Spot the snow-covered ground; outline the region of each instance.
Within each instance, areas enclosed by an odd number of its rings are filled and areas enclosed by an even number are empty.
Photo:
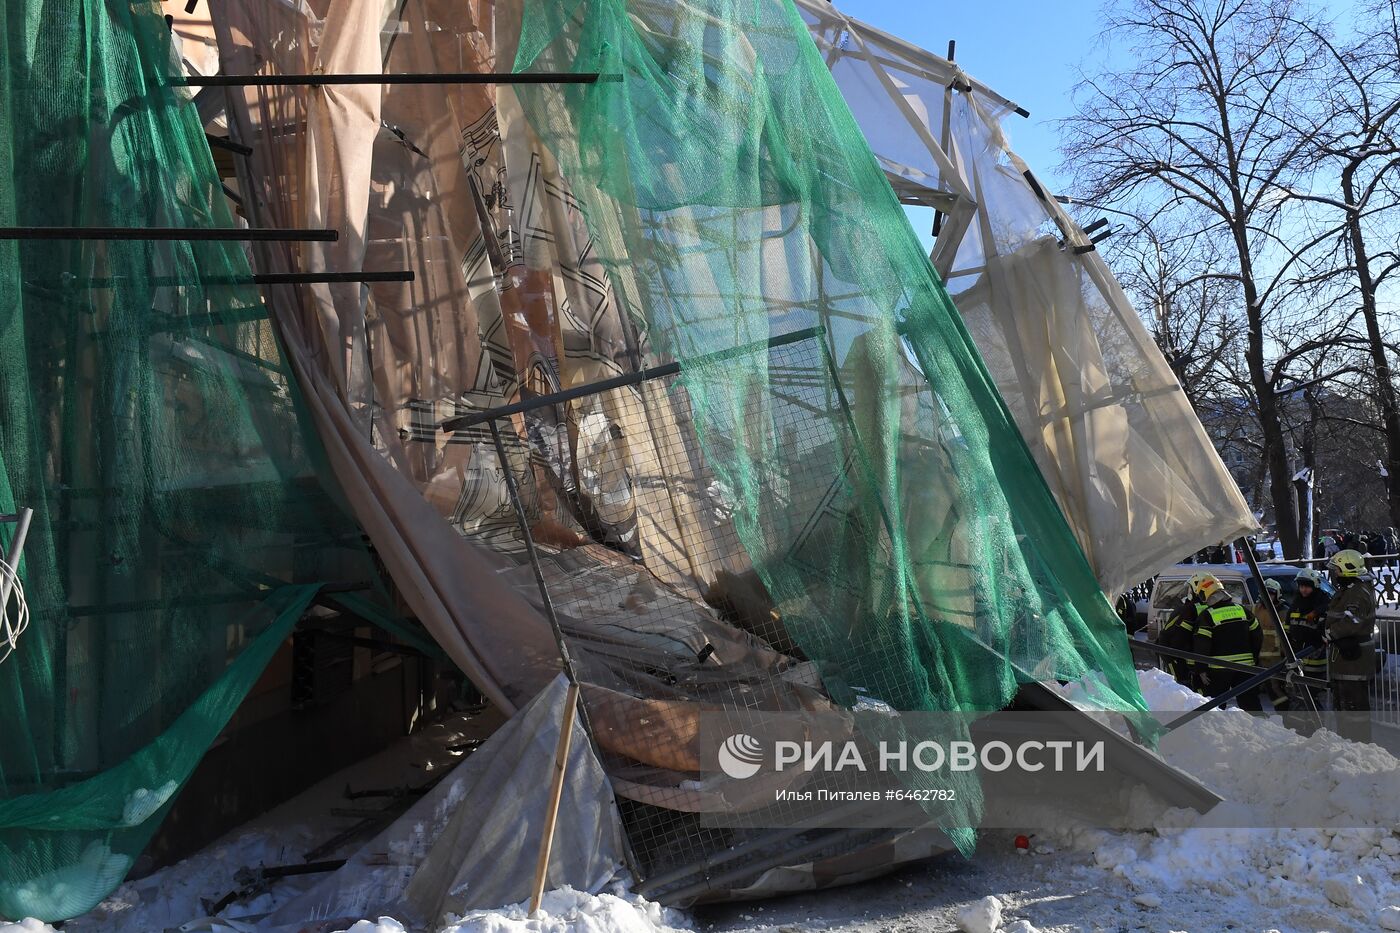
[[[688,919],[679,912],[665,908],[628,893],[620,887],[617,891],[592,895],[566,888],[545,893],[538,913],[533,918],[528,915],[528,904],[519,904],[499,910],[475,911],[450,921],[440,933],[670,933],[691,929]],[[394,918],[380,918],[376,921],[362,920],[349,928],[347,933],[414,933]]]
[[[1011,832],[986,832],[974,860],[948,856],[863,885],[760,903],[701,908],[689,914],[661,909],[619,889],[594,896],[568,890],[549,892],[541,914],[529,920],[522,905],[455,918],[450,933],[657,933],[689,927],[702,933],[762,933],[950,931],[1029,933],[1036,931],[1214,930],[1343,931],[1400,930],[1400,761],[1381,748],[1350,743],[1326,731],[1304,738],[1268,720],[1229,710],[1203,717],[1162,739],[1162,755],[1222,795],[1226,801],[1207,815],[1167,810],[1154,832],[1123,833],[1084,828],[1037,833],[1026,853],[1015,849]],[[325,828],[297,821],[291,810],[275,811],[192,858],[120,889],[95,913],[70,924],[68,930],[161,930],[201,916],[198,896],[215,898],[231,888],[236,867],[292,862]],[[1170,714],[1204,702],[1155,669],[1139,674],[1150,707]],[[225,913],[254,919],[301,890],[294,878]],[[405,927],[388,917],[354,924],[353,933],[399,933]],[[44,924],[0,925],[0,933],[48,933]],[[256,929],[203,922],[186,930]],[[1330,829],[1259,827],[1317,825]],[[342,774],[324,785],[343,787]]]
[[[1012,833],[984,833],[973,861],[952,856],[852,889],[815,894],[758,905],[727,906],[700,913],[698,928],[717,933],[800,933],[821,930],[861,933],[980,930],[991,905],[978,902],[994,897],[1003,933],[1144,930],[1363,931],[1400,929],[1400,761],[1379,747],[1354,744],[1326,731],[1304,738],[1274,722],[1231,710],[1205,716],[1162,739],[1162,755],[1222,795],[1226,801],[1205,816],[1168,810],[1155,833],[1117,833],[1088,829],[1037,834],[1028,853],[1017,852]],[[1151,708],[1173,714],[1205,702],[1158,670],[1138,672]],[[1257,828],[1309,824],[1336,827],[1332,829]]]

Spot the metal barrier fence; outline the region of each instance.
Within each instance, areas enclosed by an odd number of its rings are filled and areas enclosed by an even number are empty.
[[[1394,554],[1366,556],[1368,571],[1371,575],[1376,595],[1378,610],[1390,609],[1400,611],[1400,555]],[[1327,558],[1271,561],[1261,562],[1261,567],[1284,565],[1325,570]]]
[[[1372,717],[1373,721],[1400,727],[1400,616],[1378,616],[1379,630],[1379,670],[1371,685]]]

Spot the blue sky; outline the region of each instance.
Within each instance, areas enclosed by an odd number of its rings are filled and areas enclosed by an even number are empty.
[[[949,39],[957,40],[956,61],[971,75],[1031,111],[1029,120],[1010,116],[1005,123],[1014,150],[1058,193],[1064,186],[1056,169],[1060,160],[1054,121],[1071,114],[1071,90],[1078,80],[1077,66],[1100,54],[1101,4],[1095,0],[1005,0],[995,3],[901,0],[837,0],[836,6],[849,15],[943,56]]]

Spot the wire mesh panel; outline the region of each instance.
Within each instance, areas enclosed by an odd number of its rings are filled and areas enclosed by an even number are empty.
[[[769,524],[766,534],[784,540],[791,560],[811,573],[797,601],[777,603],[765,587],[736,531],[741,505],[710,463],[736,455],[743,438],[711,436],[703,452],[693,431],[675,430],[693,417],[680,366],[646,370],[607,388],[584,387],[469,416],[455,424],[454,440],[493,447],[512,502],[501,504],[497,519],[514,512],[514,528],[493,520],[479,539],[526,560],[519,573],[533,572],[584,687],[585,709],[598,749],[621,796],[623,817],[639,867],[653,894],[675,897],[695,884],[687,869],[742,846],[728,868],[738,882],[750,878],[765,858],[788,856],[797,844],[833,855],[889,837],[890,832],[841,833],[819,829],[766,842],[764,833],[705,825],[704,814],[733,806],[704,781],[711,764],[694,742],[697,716],[723,711],[833,709],[816,670],[788,628],[787,619],[807,615],[801,602],[823,598],[822,586],[856,595],[860,588],[824,574],[834,547],[889,553],[889,534],[881,526],[868,527],[852,538],[850,502],[863,461],[853,453],[839,457],[847,467],[832,477],[818,467],[828,459],[814,456],[812,474],[775,472],[764,480],[765,509],[749,518]],[[762,428],[794,451],[856,450],[855,428],[821,329],[808,329],[712,355],[703,363],[721,368],[745,357],[763,357],[773,375],[774,392],[760,406],[752,395],[740,421]]]
[[[527,2],[516,68],[619,73],[623,80],[547,93],[515,89],[533,128],[557,159],[587,217],[595,254],[652,351],[681,366],[675,389],[643,394],[651,420],[679,424],[692,475],[667,462],[675,505],[653,523],[678,532],[669,538],[638,527],[642,563],[661,567],[645,544],[674,539],[687,547],[693,590],[684,589],[685,561],[656,577],[716,608],[716,617],[687,619],[683,676],[661,662],[585,693],[599,746],[684,778],[671,784],[614,769],[614,786],[627,799],[696,814],[708,806],[742,811],[757,786],[716,799],[691,726],[709,700],[736,710],[854,711],[864,703],[899,712],[998,710],[1026,680],[1103,674],[1105,704],[1142,706],[1121,630],[1041,473],[805,28],[790,4],[777,2],[584,0],[574,5]],[[964,782],[966,808],[942,814],[937,825],[970,852],[977,822],[977,787]],[[734,349],[805,329],[821,329],[822,339],[736,354]],[[643,577],[627,598],[647,606],[652,582]],[[722,511],[732,529],[717,529],[701,520]],[[644,677],[647,694],[627,694]],[[746,645],[715,622],[748,636]]]

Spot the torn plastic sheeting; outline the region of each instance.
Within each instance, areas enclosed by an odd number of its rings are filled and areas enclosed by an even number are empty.
[[[445,914],[517,903],[530,896],[542,834],[555,753],[568,685],[562,674],[414,806],[350,858],[342,868],[269,916],[265,922],[270,929],[296,930],[313,921],[388,915],[418,924],[434,924]],[[609,783],[580,721],[576,718],[546,886],[568,886],[593,893],[602,889],[622,862],[621,828]]]

